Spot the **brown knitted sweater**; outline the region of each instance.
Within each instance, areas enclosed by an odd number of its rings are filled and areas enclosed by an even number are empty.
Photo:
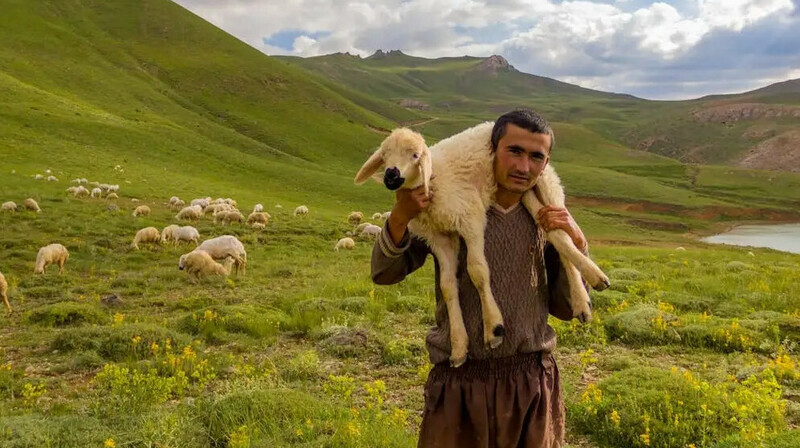
[[[506,210],[495,204],[488,210],[485,237],[485,253],[491,273],[491,288],[503,316],[506,331],[503,343],[494,350],[485,348],[483,342],[482,321],[479,295],[467,272],[465,243],[461,240],[457,273],[460,301],[469,339],[468,356],[474,359],[499,358],[516,354],[540,351],[550,352],[556,347],[556,335],[547,322],[549,313],[562,320],[573,319],[567,296],[569,290],[566,276],[555,248],[547,242],[533,219],[524,207],[519,203]],[[414,236],[404,235],[399,247],[394,245],[387,224],[373,247],[371,266],[372,278],[376,284],[392,284],[400,282],[409,274],[423,265],[431,251],[424,241]],[[430,329],[425,342],[433,364],[448,361],[451,352],[447,311],[439,285],[440,279],[439,265],[434,256],[436,289],[436,325]]]

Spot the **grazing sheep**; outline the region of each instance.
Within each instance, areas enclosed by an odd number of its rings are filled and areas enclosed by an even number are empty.
[[[246,223],[250,225],[254,223],[260,223],[266,226],[268,223],[270,216],[268,213],[262,212],[252,212],[247,218]]]
[[[347,237],[343,238],[341,238],[336,244],[333,250],[337,252],[341,249],[339,248],[349,249],[353,249],[355,245],[355,241],[351,238]]]
[[[226,263],[229,266],[224,266],[214,261],[214,260],[208,252],[197,249],[184,255],[179,258],[179,269],[186,271],[189,276],[190,282],[195,283],[199,281],[202,277],[213,275],[228,276],[230,272],[230,258],[226,258]]]
[[[203,210],[203,214],[210,214],[215,217],[218,212],[229,211],[233,210],[233,207],[227,204],[223,203],[219,203],[215,204],[213,203],[206,206]]]
[[[210,200],[207,198],[200,198],[196,199],[193,199],[190,203],[191,206],[198,205],[202,208],[204,208],[210,205]]]
[[[680,246],[675,249],[677,251],[686,251],[686,249],[684,247]]]
[[[750,252],[747,252],[747,255],[751,257],[755,257],[755,255],[752,251],[748,251]]]
[[[46,180],[49,181],[54,182],[58,182],[58,178],[55,178],[57,177],[50,175],[52,176],[48,176]]]
[[[264,207],[263,206],[263,205],[259,203],[254,206],[253,213],[258,213],[263,212]]]
[[[28,198],[24,200],[23,205],[27,210],[33,211],[37,212],[37,213],[42,211],[37,202],[32,198]]]
[[[169,206],[172,209],[182,209],[184,206],[185,208],[185,201],[181,200],[179,200]]]
[[[229,235],[224,235],[212,239],[206,240],[195,249],[197,251],[205,251],[209,253],[213,259],[220,260],[229,257],[234,260],[234,270],[238,273],[241,268],[243,276],[245,274],[247,261],[247,255],[243,245],[235,236]]]
[[[361,234],[366,227],[372,225],[371,223],[365,222],[360,224],[351,232],[347,232],[346,234],[350,236],[356,236]]]
[[[172,205],[174,205],[176,202],[180,201],[180,198],[176,196],[172,196],[169,200],[169,204]]]
[[[110,193],[116,193],[119,191],[120,187],[118,184],[114,184],[109,186],[108,191]]]
[[[79,184],[81,183],[81,179],[79,178],[78,178],[71,180],[70,183],[74,183]]]
[[[140,201],[136,198],[131,198],[131,202],[134,203],[134,204],[139,202]]]
[[[107,201],[108,200],[114,200],[119,199],[119,197],[116,193],[112,192],[106,196]]]
[[[359,185],[384,168],[383,182],[392,189],[424,187],[426,193],[435,191],[428,207],[409,223],[409,230],[426,241],[439,263],[441,276],[440,286],[447,307],[450,324],[452,349],[450,360],[455,367],[466,362],[468,339],[458,298],[457,276],[459,236],[463,238],[467,247],[467,271],[480,296],[484,331],[484,343],[489,347],[496,347],[502,342],[505,331],[503,319],[490,287],[490,275],[484,251],[485,216],[496,190],[491,147],[492,121],[474,127],[441,141],[429,149],[421,135],[405,128],[394,130],[361,168],[354,179]],[[608,286],[608,279],[598,267],[575,247],[570,238],[563,230],[557,229],[546,233],[546,238],[558,251],[570,283],[570,303],[574,316],[585,323],[591,316],[590,300],[581,280],[581,274],[594,288],[603,289]],[[545,205],[564,206],[564,193],[555,171],[548,165],[539,177],[535,188]],[[543,205],[531,189],[522,197],[522,202],[534,218]]]
[[[184,241],[194,242],[196,246],[199,245],[199,238],[200,236],[198,231],[195,227],[191,226],[182,226],[172,231],[172,237],[173,241],[177,244]]]
[[[375,221],[382,219],[382,213],[378,212],[374,213],[373,212],[372,219]]]
[[[44,179],[44,176],[40,174],[36,174],[34,177],[35,180],[39,180]]]
[[[202,210],[197,206],[187,206],[180,210],[178,214],[175,217],[175,219],[180,220],[192,220],[194,221],[199,220],[202,215]]]
[[[262,230],[266,228],[266,224],[259,222],[253,222],[250,226],[255,229],[257,229]]]
[[[389,211],[387,212],[386,212],[381,215],[381,219],[385,221],[388,220],[391,214],[391,212]]]
[[[64,265],[67,261],[69,257],[69,253],[63,245],[56,243],[43,247],[38,251],[34,270],[34,274],[44,274],[47,267],[51,264],[59,264],[59,274],[63,274],[64,269]]]
[[[137,206],[132,215],[133,216],[135,217],[140,216],[148,216],[151,212],[150,208],[146,205],[139,205],[141,206]]]
[[[88,189],[81,185],[75,188],[73,195],[76,197],[86,197],[90,195],[90,193]]]
[[[14,201],[3,202],[2,206],[0,206],[0,210],[5,211],[16,211],[17,209],[17,205]]]
[[[47,169],[46,171],[45,169],[45,174],[49,174],[48,175],[52,173],[51,169]]]
[[[161,235],[158,229],[154,227],[146,227],[138,231],[135,236],[131,247],[137,250],[139,249],[138,244],[141,243],[153,243],[158,244],[161,240]]]
[[[296,207],[293,213],[294,216],[301,215],[305,215],[309,213],[309,211],[308,207],[304,205],[301,205]]]
[[[93,198],[98,198],[102,197],[102,192],[101,188],[97,187],[96,187],[91,190],[91,194],[90,197]]]
[[[161,239],[162,243],[165,242],[172,241],[173,239],[173,232],[180,227],[180,226],[173,224],[171,224],[164,228],[161,233]]]
[[[358,225],[363,219],[363,215],[362,212],[360,212],[354,211],[349,214],[347,219],[350,224],[356,226],[354,225]]]
[[[382,227],[373,224],[369,224],[364,227],[358,235],[362,237],[375,237],[379,236],[382,230]]]
[[[222,222],[223,225],[235,222],[242,223],[244,220],[244,216],[240,212],[233,210],[235,211],[228,211],[216,212],[214,222],[217,223]]]
[[[70,186],[64,191],[69,194],[74,195],[74,194],[78,187],[74,186]]]
[[[8,284],[2,272],[0,272],[0,296],[2,296],[5,305],[8,313],[11,314],[12,310],[10,306],[7,293],[8,291]]]

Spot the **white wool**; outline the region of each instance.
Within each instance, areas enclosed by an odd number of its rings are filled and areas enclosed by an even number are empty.
[[[191,282],[195,283],[202,277],[213,275],[227,276],[231,269],[215,262],[208,252],[197,249],[189,253],[182,255],[179,259],[179,269],[186,271],[189,276]]]
[[[308,207],[304,205],[301,205],[296,207],[293,213],[294,216],[301,215],[305,215],[309,213],[309,211]]]
[[[17,205],[15,202],[11,201],[7,201],[2,204],[2,206],[0,206],[0,210],[5,211],[16,211],[17,209]]]
[[[131,247],[137,250],[139,249],[138,244],[147,242],[148,243],[159,243],[161,240],[161,235],[158,229],[154,227],[147,227],[137,231],[133,240]]]
[[[241,269],[244,274],[247,262],[247,255],[243,245],[235,236],[229,235],[225,235],[206,240],[199,245],[196,250],[200,250],[208,252],[214,260],[221,260],[229,257],[234,260],[234,266],[236,273]]]
[[[37,202],[32,198],[28,198],[24,200],[23,205],[27,210],[29,210],[37,212],[37,213],[42,211]]]
[[[341,249],[353,249],[355,245],[355,241],[352,238],[346,237],[339,239],[334,248],[334,251],[338,252]]]
[[[151,211],[149,207],[146,205],[139,205],[141,206],[137,206],[132,215],[135,217],[140,216],[145,216],[149,215]]]
[[[369,237],[374,237],[381,234],[382,227],[375,225],[371,224],[367,224],[361,231],[358,236]]]
[[[43,274],[49,264],[58,264],[60,268],[59,273],[63,273],[63,267],[69,257],[69,253],[63,245],[56,243],[43,247],[38,251],[34,270],[34,274]]]

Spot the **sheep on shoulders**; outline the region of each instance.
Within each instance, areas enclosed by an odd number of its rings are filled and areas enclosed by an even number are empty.
[[[383,141],[380,147],[365,163],[356,175],[355,181],[358,185],[380,172],[382,182],[390,189],[424,187],[426,193],[433,192],[429,205],[409,223],[409,230],[426,241],[439,262],[441,277],[440,285],[447,308],[451,331],[451,363],[456,367],[466,361],[468,340],[460,306],[456,276],[459,236],[463,238],[467,247],[467,271],[480,296],[484,332],[483,339],[487,347],[495,348],[502,343],[505,330],[502,316],[490,288],[490,275],[484,251],[485,215],[492,202],[496,189],[493,165],[494,156],[491,146],[492,122],[486,122],[443,140],[429,149],[421,135],[407,128],[396,129]],[[580,268],[580,272],[567,269],[572,293],[570,299],[574,316],[583,321],[588,320],[591,314],[588,295],[584,289],[580,274],[594,287],[601,289],[608,285],[608,279],[596,265],[575,247],[566,232],[555,230],[546,235],[561,255]],[[556,199],[564,195],[553,169],[549,167],[540,176],[537,186],[546,204],[558,205]],[[523,196],[523,203],[534,218],[541,205],[531,190]]]

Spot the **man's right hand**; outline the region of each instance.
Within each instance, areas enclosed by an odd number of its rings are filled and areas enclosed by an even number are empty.
[[[409,222],[429,206],[432,194],[426,195],[424,189],[424,185],[412,190],[406,189],[397,190],[396,195],[396,202],[391,212],[388,222],[388,226],[393,242],[398,246],[406,231]]]

